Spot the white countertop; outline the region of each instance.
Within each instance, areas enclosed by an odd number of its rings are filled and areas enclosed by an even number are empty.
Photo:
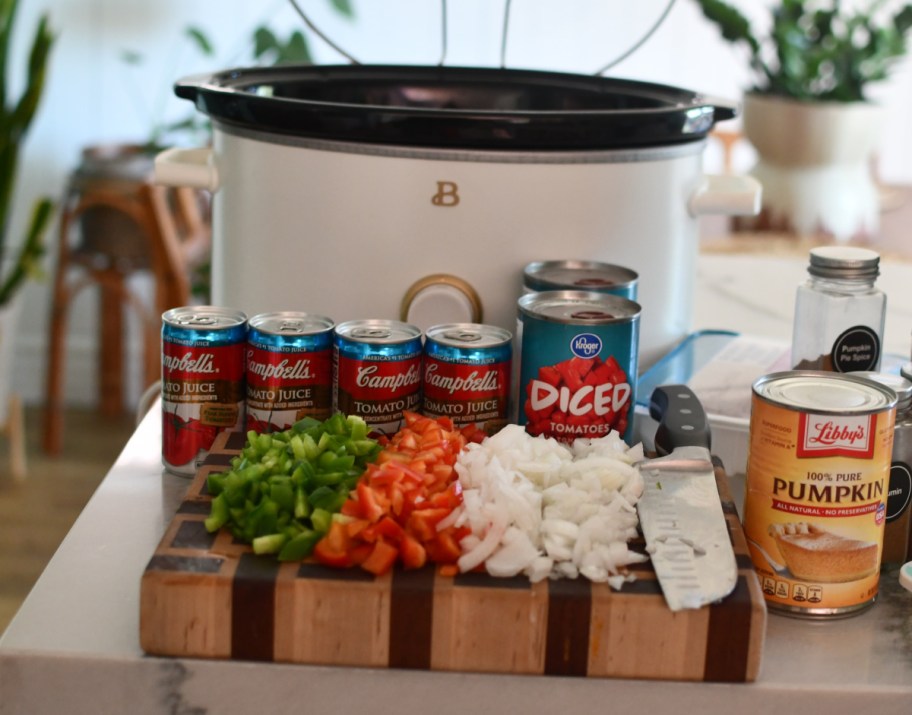
[[[71,715],[266,712],[282,707],[317,712],[399,713],[432,710],[436,714],[477,712],[520,713],[596,712],[610,707],[618,712],[680,713],[685,704],[690,712],[851,713],[908,713],[912,707],[912,594],[900,588],[896,572],[883,575],[881,596],[872,608],[852,618],[819,622],[789,618],[770,613],[761,676],[756,684],[723,684],[467,674],[323,667],[148,657],[139,646],[139,593],[141,576],[189,482],[163,472],[160,465],[160,423],[157,406],[145,418],[60,547],[0,641],[0,713],[7,715],[66,712]],[[733,489],[744,488],[735,478]]]

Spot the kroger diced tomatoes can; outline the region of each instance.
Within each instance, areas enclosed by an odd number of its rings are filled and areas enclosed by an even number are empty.
[[[874,603],[878,587],[897,397],[891,389],[863,377],[816,371],[793,371],[770,374],[756,381],[753,386],[743,525],[768,608],[784,613],[809,618],[830,618],[855,614]]]
[[[246,380],[246,399],[247,429],[262,432],[284,431],[305,416],[323,420],[330,416],[332,408],[332,339],[333,321],[327,317],[300,312],[282,311],[261,314],[250,318],[247,341]]]
[[[632,300],[637,300],[638,274],[631,269],[617,265],[594,261],[568,260],[534,262],[527,264],[524,270],[524,292],[537,292],[559,290],[582,290],[616,295]]]
[[[405,411],[419,411],[421,399],[421,362],[422,350],[421,331],[411,324],[385,319],[353,320],[337,325],[334,331],[333,350],[334,411],[363,418],[374,436],[395,434],[402,426]]]
[[[163,464],[168,471],[183,476],[192,476],[196,471],[198,459],[207,453],[219,431],[240,431],[244,426],[245,397],[244,392],[247,323],[245,313],[217,306],[191,306],[171,309],[162,315],[162,448]]]
[[[456,426],[473,425],[490,435],[500,430],[508,421],[512,357],[512,336],[509,331],[495,326],[471,323],[454,323],[434,326],[425,331],[423,371],[423,414],[434,417],[449,417]]]
[[[519,299],[518,337],[521,348],[517,401],[518,421],[532,435],[542,435],[566,442],[579,438],[597,438],[616,430],[629,443],[633,435],[633,414],[638,354],[639,304],[623,297],[586,291],[547,291],[527,294]]]

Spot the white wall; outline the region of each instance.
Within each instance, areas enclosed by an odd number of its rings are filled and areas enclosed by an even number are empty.
[[[171,82],[185,74],[250,64],[249,41],[253,27],[265,23],[283,34],[303,24],[285,0],[23,0],[17,25],[18,56],[24,56],[38,13],[47,9],[56,35],[46,96],[25,146],[12,236],[19,236],[34,198],[45,193],[59,197],[84,145],[144,139],[155,120],[181,118],[190,112],[190,104],[172,97]],[[506,65],[591,73],[628,50],[665,8],[668,0],[514,0]],[[691,0],[678,0],[653,38],[607,74],[666,83],[737,100],[749,81],[744,55],[724,43]],[[429,0],[355,0],[356,22],[344,21],[329,10],[329,0],[299,0],[330,36],[362,62],[433,64],[440,58],[439,3]],[[14,377],[18,392],[30,403],[43,401],[46,340],[55,233],[51,232],[46,281],[29,285],[23,295]],[[499,65],[502,3],[489,0],[450,0],[447,64]],[[874,89],[874,97],[890,109],[881,147],[881,174],[890,181],[912,181],[912,58],[902,62],[890,81]],[[66,397],[73,403],[92,403],[95,398],[95,296],[87,293],[74,304],[70,334]],[[181,35],[188,23],[198,25],[210,35],[219,56],[214,60],[200,57]],[[315,37],[310,39],[319,63],[345,61]],[[147,58],[141,67],[129,66],[119,58],[126,49],[142,52]],[[764,17],[764,2],[735,0],[751,17]],[[138,364],[138,347],[134,345],[134,364]],[[9,83],[18,87],[18,74]]]

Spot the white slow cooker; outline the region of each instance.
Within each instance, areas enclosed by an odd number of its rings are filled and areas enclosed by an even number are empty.
[[[706,138],[716,122],[733,117],[735,108],[674,87],[594,76],[505,69],[345,65],[237,69],[180,81],[175,90],[213,120],[213,144],[204,150],[169,149],[156,159],[156,177],[160,183],[197,186],[213,191],[212,301],[254,314],[274,310],[300,310],[327,315],[338,322],[360,318],[401,318],[424,328],[441,322],[474,321],[515,329],[524,266],[531,261],[570,259],[604,261],[638,271],[641,312],[641,368],[652,363],[690,330],[700,214],[750,215],[759,211],[760,187],[750,177],[708,177],[701,167]]]

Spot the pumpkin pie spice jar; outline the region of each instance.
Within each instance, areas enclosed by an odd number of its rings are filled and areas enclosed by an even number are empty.
[[[783,614],[812,618],[828,618],[852,615],[870,606],[877,596],[897,398],[893,390],[866,378],[819,371],[792,371],[771,374],[754,382],[751,416],[744,515],[744,529],[768,607]]]

